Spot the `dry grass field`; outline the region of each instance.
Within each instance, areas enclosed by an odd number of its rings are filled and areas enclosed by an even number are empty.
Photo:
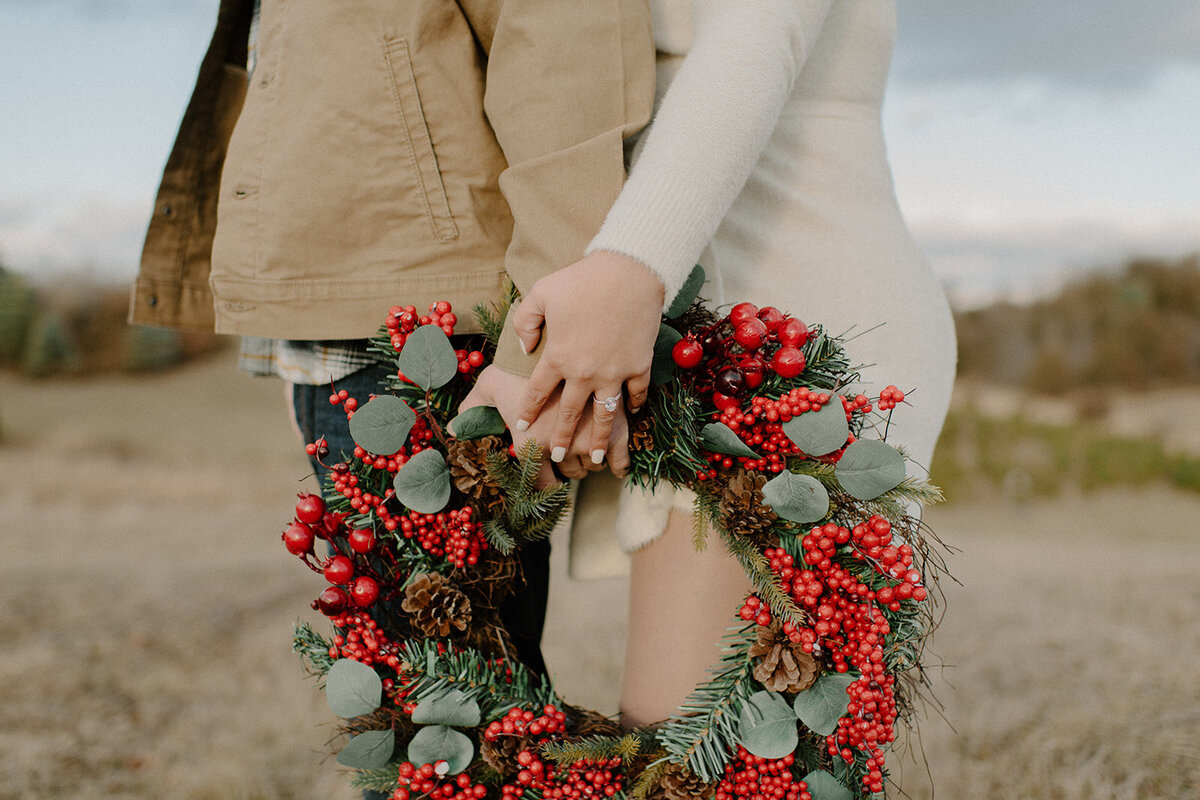
[[[0,798],[353,798],[324,748],[333,718],[290,651],[290,630],[321,583],[287,556],[276,538],[307,469],[283,415],[279,383],[245,378],[225,355],[163,375],[35,382],[0,374],[0,521],[5,553],[0,565]],[[1200,496],[1150,488],[1088,495],[1070,493],[1017,506],[994,500],[952,504],[930,511],[930,522],[956,548],[947,615],[931,649],[944,668],[934,675],[943,709],[922,718],[922,744],[938,797],[1071,800],[1200,798],[1200,540],[1197,536]],[[563,577],[560,546],[545,649],[563,695],[576,702],[612,712],[619,678],[625,589],[619,580],[575,584]],[[894,756],[895,772],[912,798],[933,797],[921,759]]]

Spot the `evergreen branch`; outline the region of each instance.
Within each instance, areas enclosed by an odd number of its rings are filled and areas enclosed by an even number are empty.
[[[559,763],[571,763],[581,760],[593,762],[614,757],[619,757],[626,761],[638,755],[642,744],[642,738],[634,732],[620,737],[597,735],[574,741],[549,742],[542,745],[541,754]]]
[[[329,656],[329,650],[331,643],[316,632],[308,622],[299,622],[294,626],[293,651],[299,654],[308,669],[315,674],[321,676],[326,674],[335,660]]]
[[[739,743],[738,718],[740,710],[755,688],[752,678],[752,660],[747,652],[755,637],[753,624],[731,631],[724,639],[727,648],[718,664],[711,670],[712,678],[696,687],[674,716],[657,731],[656,738],[668,753],[670,761],[683,765],[704,781],[713,781],[723,774],[727,761],[736,751]]]
[[[769,562],[759,549],[749,541],[726,530],[723,526],[719,526],[722,539],[730,553],[734,556],[750,578],[757,592],[767,603],[775,617],[781,622],[789,622],[798,628],[807,626],[805,614],[796,604],[793,598],[779,586],[777,575],[771,570]]]
[[[498,662],[471,648],[456,648],[439,653],[439,646],[446,643],[433,639],[409,639],[402,643],[401,650],[405,656],[400,672],[412,680],[408,701],[415,702],[455,688],[478,702],[485,719],[495,718],[516,706],[528,707],[560,702],[547,677],[536,676],[520,663],[510,660]]]
[[[693,504],[692,525],[692,543],[695,550],[702,551],[707,548],[707,539],[710,529],[718,527],[720,518],[720,501],[712,494],[702,492],[697,494]]]
[[[350,785],[352,789],[361,790],[367,790],[385,793],[391,793],[399,786],[398,773],[397,767],[393,765],[372,769],[359,768],[354,770],[350,777]]]
[[[507,555],[517,548],[517,542],[507,529],[503,518],[497,517],[484,522],[483,529],[489,545],[495,549],[503,555]]]

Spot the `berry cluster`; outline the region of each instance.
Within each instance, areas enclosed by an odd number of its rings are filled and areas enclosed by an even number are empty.
[[[759,308],[751,303],[740,303],[732,308],[728,315],[713,325],[696,332],[690,332],[675,345],[672,351],[673,362],[689,373],[689,379],[699,390],[712,393],[713,402],[719,408],[725,407],[746,391],[756,389],[763,381],[767,370],[785,378],[794,378],[802,373],[806,365],[806,357],[801,349],[810,337],[808,327],[798,319],[785,315],[774,307]]]
[[[424,551],[437,558],[444,557],[457,568],[477,564],[480,554],[489,547],[482,526],[473,519],[474,511],[469,504],[459,509],[431,514],[422,514],[413,510],[402,516],[388,516],[385,509],[381,509],[385,527],[389,530],[398,530],[404,538],[413,539]]]
[[[797,565],[793,557],[781,548],[768,548],[764,553],[781,586],[808,615],[812,625],[798,628],[786,622],[782,630],[809,653],[826,653],[838,673],[855,669],[862,675],[848,688],[849,705],[834,734],[826,739],[830,754],[852,763],[856,751],[866,754],[864,785],[872,792],[881,791],[884,757],[880,748],[895,739],[896,706],[893,677],[885,672],[884,645],[892,629],[881,607],[899,612],[902,601],[922,601],[928,597],[919,572],[913,568],[913,550],[908,544],[894,545],[890,521],[875,515],[851,529],[831,523],[813,528],[802,538],[803,564]],[[839,562],[843,557],[866,563],[887,582],[875,590]]]
[[[772,617],[769,609],[756,594],[749,594],[739,610],[738,615],[741,619],[748,621],[753,621],[757,625],[763,627],[767,627],[771,625]]]
[[[724,424],[732,430],[751,448],[768,454],[760,459],[733,457],[718,453],[709,454],[707,458],[714,465],[707,471],[700,471],[697,476],[701,480],[715,478],[717,469],[731,469],[736,462],[748,470],[775,473],[781,472],[786,468],[788,456],[805,456],[783,431],[783,424],[804,413],[819,411],[836,397],[842,405],[848,421],[857,413],[865,413],[871,410],[870,398],[860,394],[851,398],[805,387],[796,387],[777,399],[752,397],[748,409],[744,410],[735,403],[713,413],[711,419]],[[827,456],[822,456],[819,460],[835,462],[840,456],[841,450]],[[855,440],[852,434],[848,439],[847,445]]]
[[[347,612],[330,615],[331,621],[340,632],[333,638],[329,653],[331,658],[347,658],[369,665],[377,663],[384,664],[394,669],[400,666],[399,645],[390,641],[384,632],[370,615],[362,611]]]
[[[803,780],[797,780],[793,772],[794,756],[789,754],[780,759],[768,759],[755,756],[739,745],[737,756],[727,764],[724,777],[716,787],[715,800],[813,800],[807,785]]]
[[[612,797],[623,791],[623,777],[619,756],[596,761],[578,760],[566,767],[541,759],[539,747],[541,743],[565,734],[565,714],[554,705],[545,705],[540,716],[528,709],[514,708],[501,718],[490,723],[482,734],[487,741],[495,742],[502,737],[511,736],[526,739],[528,745],[517,754],[518,771],[514,783],[507,783],[501,787],[501,796],[507,800],[517,800],[528,792],[534,796],[559,800],[585,800],[589,798]]]
[[[401,352],[408,337],[417,327],[430,324],[438,326],[449,336],[454,335],[454,329],[458,321],[450,303],[444,300],[431,303],[426,315],[418,315],[415,306],[394,306],[389,309],[385,322],[390,342],[393,348],[397,353]],[[458,362],[458,370],[461,374],[470,375],[484,365],[484,355],[480,350],[470,351],[461,349],[456,351]]]
[[[444,761],[418,766],[406,761],[399,765],[399,785],[392,795],[392,800],[407,800],[427,797],[433,800],[481,800],[488,795],[488,787],[484,784],[475,784],[467,773],[461,773],[451,779],[439,780],[445,775],[448,765]]]

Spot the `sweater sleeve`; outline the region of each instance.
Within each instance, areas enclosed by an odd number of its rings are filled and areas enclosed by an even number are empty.
[[[664,284],[666,305],[670,304],[747,179],[771,135],[806,58],[816,40],[833,0],[696,0],[693,43],[650,126],[643,149],[623,189],[586,251],[607,250],[635,258],[655,272]]]

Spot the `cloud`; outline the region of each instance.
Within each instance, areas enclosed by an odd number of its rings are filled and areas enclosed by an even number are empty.
[[[1157,0],[1141,4],[1124,0],[1014,0],[980,3],[957,0],[901,0],[899,7],[899,35],[894,74],[902,83],[940,81],[1034,78],[1090,89],[1118,89],[1138,86],[1169,66],[1185,63],[1200,63],[1200,5],[1193,0]]]

